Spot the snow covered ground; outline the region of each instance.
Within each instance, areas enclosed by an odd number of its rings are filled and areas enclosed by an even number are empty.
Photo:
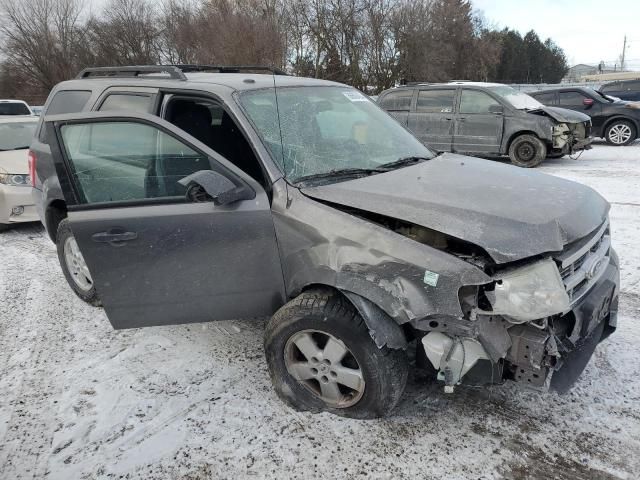
[[[599,144],[576,161],[568,158],[547,162],[541,170],[591,185],[612,203],[613,240],[622,262],[621,314],[618,331],[601,345],[576,387],[566,396],[525,391],[508,384],[490,389],[459,388],[454,395],[446,396],[437,385],[412,378],[401,405],[389,419],[357,422],[325,414],[316,415],[296,413],[279,402],[270,385],[262,350],[262,322],[234,321],[114,332],[101,309],[83,304],[66,285],[53,246],[38,226],[19,227],[0,235],[0,479],[179,478],[499,478],[636,479],[640,477],[640,221],[640,141],[631,147],[617,148]]]

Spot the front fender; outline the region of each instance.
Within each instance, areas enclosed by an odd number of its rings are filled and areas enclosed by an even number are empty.
[[[351,292],[371,302],[400,324],[432,316],[451,316],[459,318],[463,316],[458,295],[461,286],[486,284],[492,280],[478,268],[450,254],[410,239],[376,224],[307,197],[294,188],[288,187],[285,200],[274,195],[272,207],[287,295],[293,298],[309,285],[324,284],[345,292]]]

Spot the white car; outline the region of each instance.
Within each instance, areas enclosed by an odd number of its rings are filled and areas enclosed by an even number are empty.
[[[19,100],[12,100],[0,99],[0,117],[7,116],[33,116],[34,113],[30,106],[26,102]]]
[[[10,117],[0,117],[0,231],[7,229],[11,224],[25,222],[34,222],[39,220],[35,208],[31,194],[31,183],[29,175],[28,158],[28,148],[36,129],[38,118],[29,116],[12,116]]]

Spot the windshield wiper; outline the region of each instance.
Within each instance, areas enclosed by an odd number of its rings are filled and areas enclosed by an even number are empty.
[[[397,160],[387,163],[378,166],[377,169],[383,171],[388,171],[405,166],[412,165],[424,161],[432,159],[428,157],[416,156],[409,156],[407,157],[403,157]]]
[[[307,183],[311,181],[334,178],[356,176],[365,176],[377,173],[383,173],[389,170],[385,168],[378,168],[354,168],[336,169],[325,172],[307,175],[295,179],[295,183]]]

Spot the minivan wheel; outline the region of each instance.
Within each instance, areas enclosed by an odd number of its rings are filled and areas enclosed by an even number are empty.
[[[619,120],[612,123],[606,128],[605,137],[606,142],[615,146],[622,146],[627,145],[636,139],[636,131],[635,127],[631,122],[624,120]]]
[[[100,300],[98,299],[93,280],[71,230],[68,219],[64,219],[59,223],[56,236],[57,253],[62,270],[68,283],[79,298],[88,303],[94,306],[100,306]]]
[[[512,163],[517,166],[528,168],[534,167],[538,165],[546,158],[547,150],[546,146],[539,138],[534,135],[528,134],[524,134],[515,138],[511,143],[509,150],[509,156]]]
[[[267,323],[265,334],[265,351],[271,378],[278,396],[286,403],[297,410],[317,412],[328,411],[341,416],[364,419],[381,417],[388,414],[400,400],[406,384],[408,373],[408,361],[405,351],[377,347],[371,337],[364,321],[349,301],[336,292],[319,289],[305,292],[279,309]]]

